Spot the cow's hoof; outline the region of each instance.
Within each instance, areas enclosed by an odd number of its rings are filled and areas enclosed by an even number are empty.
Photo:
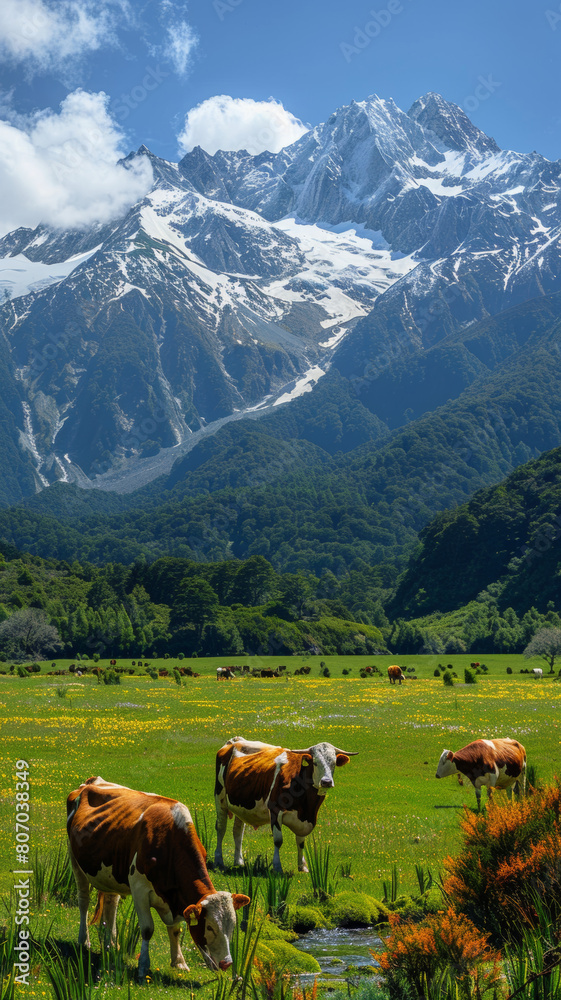
[[[298,870],[302,873],[309,873],[309,870],[307,865],[305,862],[299,866]]]
[[[190,968],[185,961],[181,961],[183,962],[170,963],[172,968],[188,972],[190,971]]]

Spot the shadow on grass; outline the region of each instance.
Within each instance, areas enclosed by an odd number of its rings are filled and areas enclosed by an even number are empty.
[[[60,991],[55,988],[64,982],[71,993],[74,986],[95,988],[105,980],[117,986],[127,983],[138,984],[138,970],[136,961],[127,962],[120,952],[110,948],[107,953],[98,952],[62,939],[48,938],[43,941],[35,943],[36,949],[46,966],[57,997],[65,997],[65,990]],[[207,985],[215,978],[203,981],[183,971],[183,979],[158,970],[152,970],[149,974],[150,984],[154,986],[182,988],[191,990]]]

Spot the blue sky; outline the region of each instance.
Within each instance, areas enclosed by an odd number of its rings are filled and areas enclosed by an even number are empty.
[[[250,0],[151,0],[138,3],[116,0],[3,0],[0,15],[0,39],[3,134],[0,138],[0,160],[9,158],[11,173],[0,208],[6,226],[32,223],[50,196],[52,206],[65,205],[56,184],[84,189],[90,184],[86,160],[103,159],[108,190],[106,216],[118,210],[125,196],[113,167],[119,156],[145,143],[158,155],[175,161],[192,141],[246,146],[268,132],[263,126],[264,102],[274,99],[276,141],[295,139],[304,126],[324,121],[335,108],[374,93],[393,100],[405,110],[422,94],[433,90],[463,107],[478,126],[494,137],[501,147],[526,152],[534,149],[551,159],[561,158],[561,108],[559,104],[559,67],[561,63],[561,2],[554,0],[484,0],[383,0],[374,4],[357,0]],[[76,151],[52,174],[55,144]],[[220,95],[256,102],[218,107],[213,99]],[[87,224],[88,215],[80,204],[76,224]],[[94,122],[95,141],[85,140],[88,124]],[[139,191],[146,180],[141,171],[134,179]],[[35,190],[26,204],[26,186],[35,184]],[[187,132],[184,118],[191,111]]]

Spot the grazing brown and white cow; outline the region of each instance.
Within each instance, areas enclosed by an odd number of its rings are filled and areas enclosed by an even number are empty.
[[[228,667],[217,667],[216,672],[217,680],[225,680],[234,679],[235,675],[232,668]]]
[[[399,665],[390,665],[388,668],[388,676],[391,684],[395,684],[398,679],[400,686],[405,677]]]
[[[481,807],[481,788],[485,786],[489,797],[493,788],[502,789],[510,789],[515,783],[523,796],[525,789],[526,759],[526,749],[517,741],[510,738],[494,739],[495,740],[478,739],[457,752],[444,750],[441,755],[436,773],[437,779],[459,772],[469,780],[475,789],[478,811]]]
[[[138,976],[143,981],[150,968],[149,945],[154,929],[151,907],[157,911],[169,932],[172,967],[189,970],[179,944],[180,924],[186,919],[193,940],[209,968],[226,970],[231,964],[230,942],[236,921],[235,911],[250,902],[248,896],[215,890],[206,868],[206,852],[197,835],[188,808],[179,801],[155,794],[138,791],[106,781],[100,777],[92,777],[69,794],[67,802],[67,824],[70,858],[77,885],[80,914],[79,944],[90,945],[87,920],[90,886],[96,887],[100,894],[94,918],[100,916],[106,935],[114,939],[117,904],[120,896],[132,895],[142,937]]]
[[[226,831],[228,818],[234,815],[233,833],[235,846],[234,865],[243,865],[242,845],[245,823],[255,828],[271,823],[274,844],[273,869],[282,872],[279,850],[283,843],[282,826],[288,827],[296,836],[298,862],[298,871],[308,872],[303,853],[305,839],[315,828],[318,812],[328,790],[334,786],[333,775],[334,768],[346,765],[352,753],[344,752],[325,742],[297,751],[256,741],[248,741],[241,737],[235,737],[219,749],[216,760],[216,778],[215,789],[217,845],[215,853],[215,864],[223,865],[222,843]]]

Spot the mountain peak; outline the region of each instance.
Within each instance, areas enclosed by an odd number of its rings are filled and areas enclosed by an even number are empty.
[[[500,148],[495,141],[474,125],[462,109],[457,105],[444,99],[441,95],[432,92],[428,92],[413,103],[407,114],[426,130],[429,130],[450,149],[487,154],[500,152]]]

